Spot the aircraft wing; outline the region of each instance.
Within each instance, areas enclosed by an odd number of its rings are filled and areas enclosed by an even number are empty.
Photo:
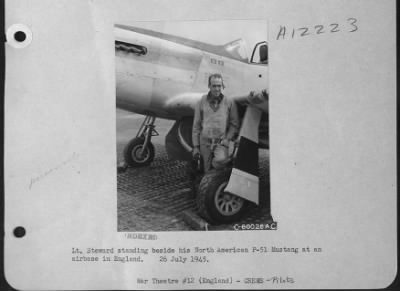
[[[204,94],[204,92],[188,92],[173,97],[167,100],[165,106],[168,111],[172,113],[176,114],[180,116],[193,116],[195,106]],[[233,95],[229,95],[232,99],[240,105],[247,107],[250,104],[261,110],[263,112],[268,113],[268,93],[265,89],[260,92],[249,92],[241,94]]]
[[[231,96],[231,98],[235,101],[240,105],[247,107],[248,105],[252,105],[260,110],[265,113],[268,113],[268,101],[269,95],[266,89],[263,90],[259,92],[257,92],[253,91],[241,94]]]
[[[184,93],[180,94],[168,99],[165,104],[165,109],[169,112],[174,115],[183,116],[193,116],[194,114],[194,110],[196,105],[204,94],[204,92],[187,92],[189,93]]]

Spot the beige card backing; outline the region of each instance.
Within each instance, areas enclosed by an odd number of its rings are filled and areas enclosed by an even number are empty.
[[[23,289],[233,289],[384,288],[392,282],[397,272],[396,193],[396,60],[395,1],[151,1],[110,1],[6,0],[6,28],[27,29],[30,42],[23,48],[9,40],[6,46],[5,122],[5,270],[7,280],[13,287]],[[245,231],[126,233],[117,231],[116,130],[113,24],[132,22],[211,21],[244,21],[265,20],[268,24],[269,66],[271,209],[278,226],[277,231]],[[141,262],[76,262],[71,260],[73,248],[117,249],[134,247],[150,249]],[[151,253],[153,248],[189,248],[192,252],[196,248],[249,248],[249,253],[206,253],[208,262],[161,263],[159,253]],[[273,247],[299,248],[299,253],[251,253],[252,248]],[[14,236],[15,227],[23,227],[27,232],[22,239]],[[202,283],[200,278],[216,278],[216,284]],[[218,282],[218,278],[229,278],[230,283]],[[153,278],[170,281],[158,284]],[[318,34],[321,24],[326,31]]]

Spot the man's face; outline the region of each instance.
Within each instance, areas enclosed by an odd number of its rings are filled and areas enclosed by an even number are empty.
[[[217,78],[213,77],[215,78],[211,78],[209,86],[210,91],[212,96],[217,97],[221,94],[222,88],[222,80],[221,78]]]

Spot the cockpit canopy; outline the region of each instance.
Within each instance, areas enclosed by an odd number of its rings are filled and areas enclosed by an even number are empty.
[[[242,39],[238,39],[224,45],[223,47],[226,52],[233,58],[240,61],[244,62],[248,62],[248,58],[247,54],[246,45],[245,41]]]
[[[240,61],[248,63],[249,61],[247,55],[247,50],[245,41],[242,39],[238,39],[223,46],[224,51],[232,58]],[[261,64],[268,64],[268,46],[267,42],[263,41],[256,44],[253,51],[250,63]]]

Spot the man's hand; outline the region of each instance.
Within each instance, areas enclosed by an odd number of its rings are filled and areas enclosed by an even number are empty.
[[[192,153],[193,158],[197,159],[200,158],[200,151],[199,147],[194,147]]]
[[[266,90],[265,89],[260,92],[250,91],[248,98],[248,99],[250,103],[255,105],[263,103],[268,101],[268,94]]]
[[[221,145],[228,148],[229,146],[229,140],[227,139],[222,139],[220,143]]]

